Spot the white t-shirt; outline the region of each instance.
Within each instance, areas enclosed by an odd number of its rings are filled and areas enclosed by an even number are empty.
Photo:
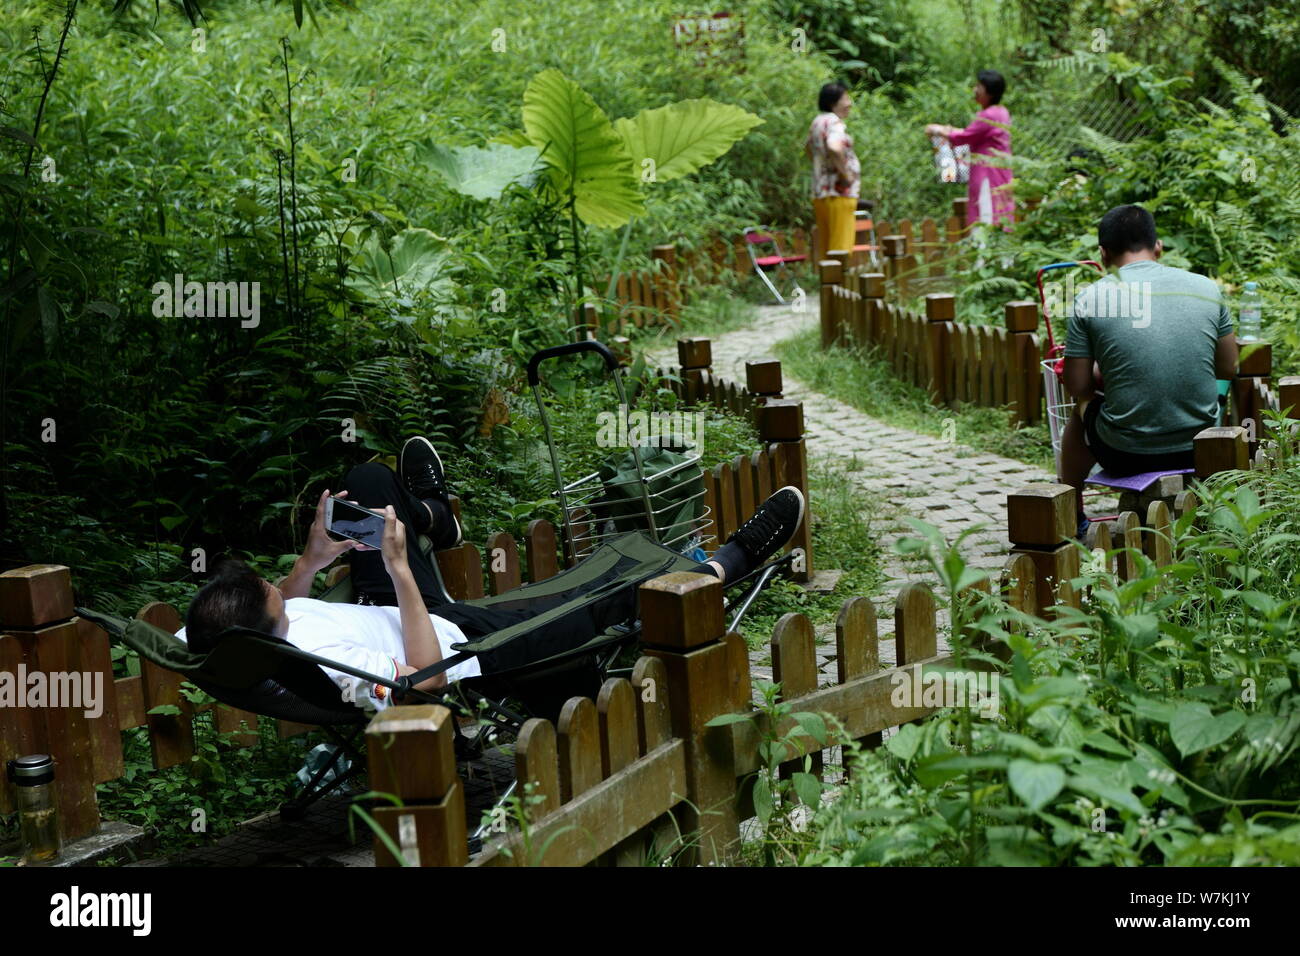
[[[284,603],[289,625],[286,640],[304,650],[395,681],[399,666],[407,663],[401,629],[400,608],[394,607],[366,606],[328,602],[310,598],[291,598]],[[342,699],[367,710],[381,709],[391,702],[391,692],[386,688],[326,667],[325,671],[340,688]],[[456,653],[452,645],[466,640],[464,633],[452,622],[430,615],[444,660]],[[472,658],[446,671],[448,683],[481,674],[478,659]],[[176,636],[184,642],[185,632],[183,627]]]

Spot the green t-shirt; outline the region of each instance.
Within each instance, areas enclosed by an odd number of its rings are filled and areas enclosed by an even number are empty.
[[[1076,296],[1068,326],[1065,357],[1096,359],[1104,379],[1104,400],[1096,423],[1101,439],[1117,450],[1138,454],[1158,454],[1190,450],[1195,434],[1214,424],[1218,411],[1215,360],[1217,338],[1233,333],[1232,322],[1217,285],[1210,278],[1142,259],[1098,280]]]

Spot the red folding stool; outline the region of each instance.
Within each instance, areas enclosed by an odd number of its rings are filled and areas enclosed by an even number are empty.
[[[786,301],[768,275],[770,270],[779,270],[783,276],[789,276],[788,263],[804,261],[809,257],[805,255],[784,256],[773,234],[762,231],[760,227],[750,227],[744,230],[744,240],[756,273],[775,297],[779,304],[786,305]],[[772,251],[771,255],[758,255],[759,247],[770,246]]]

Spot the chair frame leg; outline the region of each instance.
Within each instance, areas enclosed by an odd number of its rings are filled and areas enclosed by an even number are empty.
[[[787,303],[769,277],[766,270],[760,266],[756,266],[756,271],[759,276],[767,287],[772,293],[780,305],[786,305]]]
[[[295,795],[279,807],[280,816],[287,820],[301,819],[308,807],[366,771],[365,758],[355,746],[361,731],[357,730],[349,737],[330,727],[321,727],[323,731],[335,745],[335,752],[329,761],[315,773],[310,781],[301,787]],[[351,768],[326,784],[321,785],[321,781],[345,754],[352,762]]]

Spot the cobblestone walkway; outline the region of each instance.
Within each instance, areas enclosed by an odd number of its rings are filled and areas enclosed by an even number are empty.
[[[967,529],[977,529],[964,543],[963,551],[971,565],[993,569],[1003,565],[1010,547],[1006,535],[1006,496],[1009,490],[1028,483],[1055,480],[1052,475],[1022,462],[982,452],[928,435],[889,425],[837,400],[809,389],[785,372],[785,397],[803,402],[810,464],[829,457],[845,460],[849,477],[878,501],[876,530],[884,550],[885,584],[875,598],[882,663],[894,664],[894,602],[899,589],[912,580],[935,581],[928,565],[893,554],[894,541],[913,530],[905,518],[916,517],[938,526],[950,542]],[[745,361],[773,354],[775,344],[819,323],[815,308],[799,314],[783,306],[762,306],[753,324],[712,338],[713,372],[718,376],[743,385]],[[834,633],[829,625],[819,631],[819,662],[824,682],[834,682]],[[766,647],[751,654],[753,675],[771,679],[770,654]],[[651,359],[661,365],[676,364],[675,350],[656,350]],[[941,632],[940,649],[947,648]]]

